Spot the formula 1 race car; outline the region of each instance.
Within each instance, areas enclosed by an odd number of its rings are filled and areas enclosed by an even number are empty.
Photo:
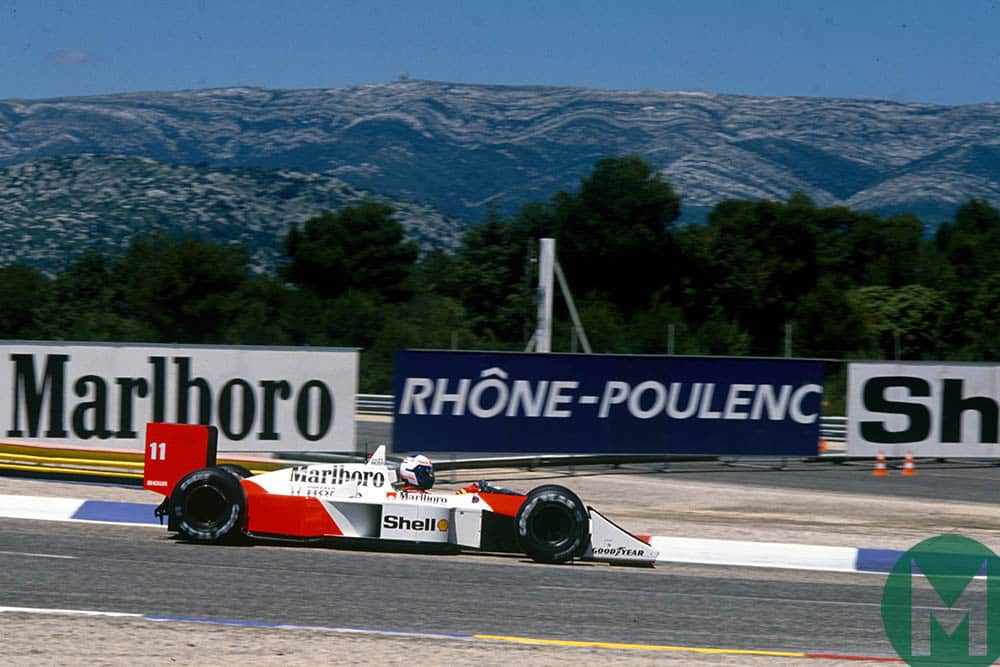
[[[506,553],[523,553],[539,563],[563,563],[578,559],[603,561],[625,565],[653,565],[659,553],[650,544],[614,524],[597,511],[583,504],[570,489],[547,483],[524,494],[478,482],[455,493],[433,493],[409,488],[398,480],[395,467],[386,464],[384,445],[378,448],[365,463],[300,464],[256,475],[236,465],[216,465],[217,430],[213,426],[149,423],[146,434],[144,488],[166,496],[156,515],[167,518],[167,529],[192,542],[223,543],[251,538],[399,548],[421,545],[455,551],[466,549]]]

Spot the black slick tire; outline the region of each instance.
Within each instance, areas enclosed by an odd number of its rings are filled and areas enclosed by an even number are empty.
[[[170,498],[171,518],[178,532],[182,537],[191,541],[213,543],[233,543],[241,537],[246,515],[246,495],[239,480],[234,473],[214,467],[196,470],[183,477],[174,488]]]
[[[557,485],[543,485],[532,490],[516,514],[515,521],[520,547],[534,561],[544,563],[561,563],[570,561],[581,556],[589,546],[590,538],[589,512],[580,499],[570,489]]]

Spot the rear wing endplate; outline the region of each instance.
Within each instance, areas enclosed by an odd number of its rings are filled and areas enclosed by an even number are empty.
[[[170,495],[177,482],[188,473],[201,468],[216,465],[218,430],[215,426],[150,422],[146,427],[146,439],[144,459],[144,488],[166,496]]]

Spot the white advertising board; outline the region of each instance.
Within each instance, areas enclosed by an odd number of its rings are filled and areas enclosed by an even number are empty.
[[[358,371],[358,351],[353,349],[246,347],[10,342],[0,342],[0,438],[63,445],[86,445],[143,450],[144,426],[149,421],[211,424],[218,427],[220,451],[353,451],[355,447],[354,413]]]
[[[902,456],[909,450],[916,456],[987,458],[1000,456],[998,425],[1000,421],[1000,366],[984,364],[961,364],[882,362],[857,362],[849,364],[848,381],[848,455],[873,456],[882,451],[888,456]]]

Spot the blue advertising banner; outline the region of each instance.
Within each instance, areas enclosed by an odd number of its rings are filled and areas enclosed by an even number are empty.
[[[428,351],[399,351],[395,369],[393,447],[397,451],[611,454],[673,454],[811,456],[817,455],[824,369],[819,361],[693,357]]]

